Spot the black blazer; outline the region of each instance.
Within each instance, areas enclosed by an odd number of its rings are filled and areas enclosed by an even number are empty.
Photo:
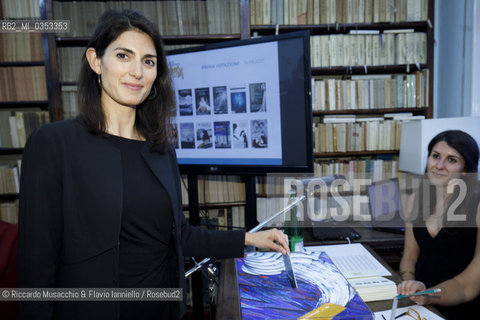
[[[102,136],[89,133],[83,120],[78,118],[45,125],[36,130],[29,138],[24,151],[22,163],[19,213],[18,272],[19,287],[40,288],[61,287],[86,288],[104,288],[119,287],[119,239],[122,209],[122,172],[120,152]],[[182,209],[180,176],[173,147],[164,153],[151,151],[147,142],[141,151],[143,157],[155,175],[168,192],[173,209],[174,222],[172,232],[175,237],[177,258],[172,264],[172,276],[184,291],[184,302],[186,290],[183,256],[222,258],[243,256],[244,231],[209,231],[203,228],[190,226],[186,221]],[[20,305],[20,319],[119,319],[119,304],[115,302],[76,302],[25,302]],[[185,312],[185,303],[181,303],[178,311],[180,316]]]

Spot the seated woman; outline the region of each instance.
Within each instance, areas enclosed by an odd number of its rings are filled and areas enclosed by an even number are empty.
[[[416,296],[409,299],[419,304],[433,304],[448,319],[477,319],[480,302],[480,237],[478,230],[480,223],[480,212],[477,173],[479,154],[478,145],[472,137],[464,132],[456,130],[440,132],[428,145],[428,157],[425,180],[420,183],[419,191],[409,198],[407,206],[408,221],[406,225],[404,253],[400,265],[400,274],[403,281],[398,287],[398,294],[412,294],[430,287],[442,289],[441,293],[424,296]],[[463,223],[458,222],[458,218],[465,218]],[[455,183],[457,187],[451,188]]]

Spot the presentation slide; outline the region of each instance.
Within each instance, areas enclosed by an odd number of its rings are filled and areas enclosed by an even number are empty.
[[[276,41],[170,55],[167,58],[169,68],[172,72],[172,78],[177,100],[177,113],[173,122],[177,155],[179,164],[277,165],[282,165],[282,150],[278,45]]]

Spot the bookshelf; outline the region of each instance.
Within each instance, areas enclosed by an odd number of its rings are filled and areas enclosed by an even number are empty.
[[[0,196],[0,200],[9,201],[15,200],[18,199],[18,193],[8,193],[4,194],[1,194]]]
[[[3,147],[1,148],[0,149],[0,155],[21,155],[23,152],[23,148],[11,148]]]
[[[45,62],[43,48],[43,39],[41,33],[15,32],[8,33],[2,32],[0,36],[0,79],[2,83],[0,90],[0,220],[16,223],[18,219],[18,198],[21,158],[26,140],[30,133],[41,124],[49,121],[48,112],[49,106],[47,100]],[[0,2],[0,20],[34,20],[40,18],[39,1],[31,0],[21,2],[9,0]]]
[[[251,32],[258,36],[303,30],[309,30],[311,35],[312,63],[312,101],[313,115],[317,126],[324,125],[326,118],[330,118],[327,125],[335,132],[338,123],[345,123],[342,118],[349,116],[353,119],[376,117],[380,124],[390,122],[383,118],[386,113],[402,113],[417,118],[421,116],[428,118],[433,117],[433,45],[434,1],[380,0],[300,0],[292,1],[270,0],[250,0]],[[349,134],[348,124],[338,125],[341,129],[342,136],[327,137],[333,145],[327,149],[317,137],[314,152],[315,161],[329,168],[335,163],[342,162],[351,165],[351,161],[361,161],[365,159],[396,159],[399,151],[399,141],[398,136],[394,146],[383,147],[379,144],[373,149],[367,146],[367,121],[360,131],[366,133],[361,142],[363,149],[348,147],[349,139],[354,140]],[[365,105],[359,105],[361,88],[365,81],[375,85],[374,92],[384,91],[383,96],[400,90],[392,85],[392,78],[405,79],[407,84],[417,90],[403,93],[412,100],[397,101],[392,96],[390,104],[371,100]],[[332,170],[317,169],[316,176],[328,174],[346,174],[338,171],[338,165]],[[379,131],[375,128],[376,136],[389,136],[391,131]],[[350,83],[354,81],[352,92],[344,93],[346,83],[350,92]],[[371,57],[361,53],[361,48],[366,52],[371,47]],[[314,127],[314,135],[326,135],[318,129]],[[326,82],[319,85],[325,89],[317,90],[319,80]],[[315,100],[319,97],[323,99],[322,104]],[[334,116],[340,116],[335,123]],[[421,44],[423,50],[417,51]],[[353,93],[357,97],[354,103]],[[328,100],[335,100],[333,104]],[[346,104],[351,99],[352,103]]]
[[[334,110],[314,111],[312,112],[313,116],[333,115],[346,114],[350,115],[351,114],[375,115],[378,114],[399,112],[397,113],[410,112],[416,115],[424,115],[429,111],[427,107],[421,107],[419,108],[394,108],[372,109],[367,109],[345,110]]]
[[[340,152],[318,152],[314,153],[314,157],[317,158],[342,157],[346,157],[344,156],[351,157],[360,156],[385,155],[398,154],[398,150],[376,150],[374,151],[362,151]]]
[[[394,120],[393,116],[387,120],[385,115],[397,113],[408,114],[412,118],[424,117],[433,118],[433,90],[434,6],[435,0],[420,0],[416,1],[400,0],[299,0],[292,1],[273,0],[250,0],[251,33],[258,36],[304,30],[309,30],[312,39],[321,39],[311,42],[312,54],[312,79],[317,80],[334,80],[338,86],[333,85],[336,107],[332,108],[324,101],[323,105],[314,100],[320,95],[312,81],[312,113],[316,126],[321,124],[334,127],[335,123],[331,118],[375,118],[384,123]],[[334,174],[344,175],[349,182],[356,178],[379,180],[397,176],[400,131],[396,132],[395,143],[387,147],[379,145],[374,148],[348,148],[348,129],[343,138],[343,143],[337,148],[333,147],[327,151],[315,138],[314,156],[316,167],[315,176],[326,176]],[[359,107],[359,83],[375,78],[384,79],[376,88],[393,88],[393,92],[398,89],[387,82],[396,78],[422,80],[425,85],[418,91],[416,86],[419,82],[415,82],[416,93],[422,92],[421,101],[417,103],[417,95],[408,103],[398,103],[395,99],[389,104],[380,105],[369,102],[366,107]],[[360,54],[354,59],[342,55],[362,46],[353,40],[349,46],[344,46],[341,51],[332,50],[332,40],[345,38],[349,40],[355,37],[360,38],[363,42],[379,40],[380,44],[376,48],[394,48],[394,53],[388,59],[377,52],[377,60],[369,59],[370,63],[366,62],[365,54]],[[354,106],[345,104],[338,108],[338,96],[344,96],[337,83],[349,85],[355,79],[355,92],[358,97]],[[402,56],[395,48],[415,47],[412,35],[421,38],[424,43],[421,59],[414,54]],[[363,17],[356,11],[355,6],[363,8],[365,13]],[[324,87],[323,99],[328,95],[328,87]],[[342,195],[348,198],[352,191],[344,191]],[[314,135],[320,134],[319,128],[314,126]],[[328,57],[328,63],[323,62],[322,57]],[[331,56],[335,57],[334,63],[330,63]],[[349,122],[343,122],[342,126],[349,126]],[[387,132],[376,136],[388,136]],[[413,42],[406,44],[407,37]],[[344,57],[339,62],[336,56]],[[364,42],[362,45],[365,51],[367,46]],[[369,15],[366,8],[370,8]]]
[[[56,120],[73,117],[76,113],[75,98],[71,95],[76,89],[78,74],[78,70],[74,69],[66,70],[64,61],[79,61],[91,34],[100,15],[104,10],[112,8],[120,9],[131,8],[139,11],[156,24],[161,34],[167,50],[188,46],[240,39],[245,32],[244,22],[240,15],[241,6],[237,0],[181,1],[59,1],[49,0],[43,2],[41,9],[43,18],[50,19],[71,19],[71,33],[55,34],[47,35],[48,46],[46,50],[48,58],[47,71],[50,76],[51,88],[49,88],[49,105]],[[89,13],[84,16],[76,14],[79,12]]]
[[[7,109],[26,108],[33,108],[31,107],[38,108],[44,110],[48,110],[48,101],[43,101],[4,101],[0,102],[0,109]]]
[[[408,1],[404,0],[281,0],[135,1],[49,1],[41,1],[42,18],[51,19],[71,19],[71,32],[67,34],[47,34],[45,51],[48,82],[48,106],[53,119],[58,120],[73,116],[75,112],[76,71],[66,70],[64,61],[77,61],[81,55],[100,13],[107,8],[133,8],[142,12],[153,21],[157,23],[167,49],[188,46],[303,30],[309,30],[312,38],[312,78],[316,80],[333,80],[339,83],[357,78],[355,86],[358,94],[361,81],[363,76],[377,76],[381,79],[402,78],[424,72],[422,80],[425,84],[421,104],[414,97],[413,104],[406,107],[400,103],[379,106],[369,102],[368,108],[332,108],[328,106],[320,110],[312,106],[315,123],[322,123],[326,117],[344,116],[351,115],[356,118],[377,117],[384,123],[383,116],[390,113],[404,113],[431,118],[433,114],[433,46],[434,0]],[[318,56],[332,56],[333,51],[315,52],[315,38],[330,46],[325,40],[354,39],[352,46],[359,42],[379,42],[381,51],[383,46],[413,47],[411,43],[407,45],[406,38],[418,34],[424,46],[421,59],[415,59],[415,55],[398,54],[398,49],[391,57],[379,51],[376,61],[372,60],[368,63],[345,57],[328,65],[318,62]],[[319,163],[382,158],[389,161],[398,155],[398,145],[387,148],[365,148],[361,150],[329,151],[314,149],[314,159]],[[202,206],[211,207],[213,203],[231,206],[232,201],[203,201]],[[71,12],[90,12],[85,19],[76,18],[84,15],[72,15]],[[385,80],[389,84],[375,83],[381,87],[391,85],[391,80]],[[245,196],[240,200],[232,203],[245,203]],[[192,16],[192,7],[196,14]]]

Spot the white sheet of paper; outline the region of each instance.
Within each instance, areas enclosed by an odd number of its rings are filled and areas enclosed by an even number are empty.
[[[422,319],[425,318],[429,320],[439,320],[444,319],[426,308],[422,306],[418,305],[414,305],[407,307],[397,308],[396,312],[394,313],[397,315],[401,314],[407,311],[408,309],[409,308],[414,309],[421,315]],[[382,311],[376,312],[374,314],[374,318],[375,320],[379,320],[390,319],[391,310],[386,310]],[[409,319],[413,319],[413,318],[406,316],[404,317],[398,318],[398,320]]]
[[[306,247],[307,250],[314,251],[324,251],[347,279],[368,277],[385,276],[390,276],[391,274],[361,243],[354,243],[352,244],[328,245]]]

